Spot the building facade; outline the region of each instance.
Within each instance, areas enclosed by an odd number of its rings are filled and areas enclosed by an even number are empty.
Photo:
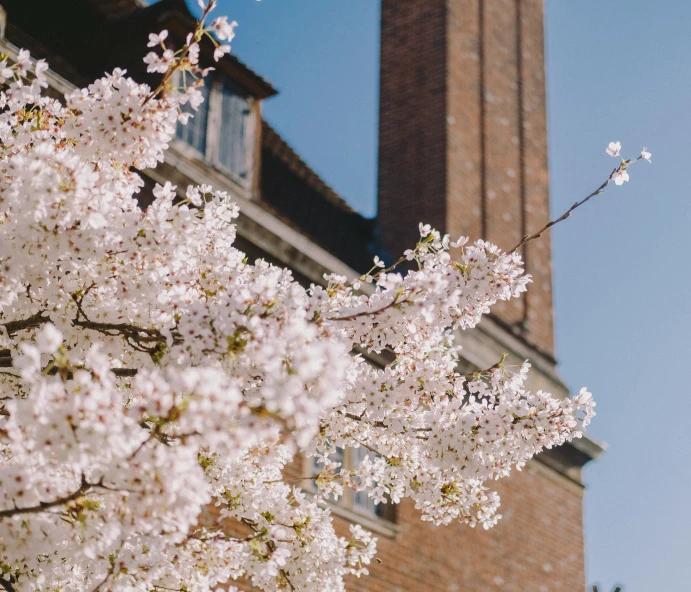
[[[232,194],[240,207],[237,246],[248,254],[290,268],[302,283],[324,283],[323,274],[333,271],[353,278],[370,267],[373,254],[397,255],[416,242],[418,221],[424,221],[447,233],[487,239],[508,249],[549,220],[543,17],[543,0],[382,0],[379,195],[379,214],[374,220],[361,217],[321,180],[260,115],[262,102],[277,93],[271,85],[234,56],[223,57],[208,81],[204,106],[188,127],[180,127],[164,164],[144,173],[150,191],[154,182],[170,181],[180,187],[207,182]],[[349,590],[375,592],[431,591],[436,592],[582,592],[585,588],[581,467],[601,452],[599,445],[586,438],[541,454],[521,471],[496,484],[502,499],[502,521],[488,532],[458,525],[435,527],[422,521],[410,502],[380,507],[353,493],[333,506],[338,530],[355,521],[379,534],[378,562],[367,579],[349,581]],[[132,76],[147,80],[141,60],[148,33],[165,29],[181,40],[194,22],[183,0],[163,0],[148,7],[136,0],[1,0],[7,16],[0,48],[11,56],[22,46],[50,62],[51,91],[58,94],[91,81],[115,66],[126,66]],[[515,363],[529,358],[533,366],[529,387],[567,396],[568,390],[559,377],[554,357],[551,261],[549,236],[524,247],[523,255],[534,282],[522,299],[499,306],[477,329],[460,334],[468,368],[488,368],[506,352]],[[296,476],[310,473],[307,462],[289,467]],[[210,61],[211,48],[203,47],[201,59]],[[344,465],[358,461],[346,455]]]

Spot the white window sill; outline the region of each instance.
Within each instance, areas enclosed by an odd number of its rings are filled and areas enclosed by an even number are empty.
[[[385,519],[340,505],[336,502],[327,502],[332,514],[340,517],[352,523],[357,524],[374,533],[394,539],[405,529],[402,526]]]

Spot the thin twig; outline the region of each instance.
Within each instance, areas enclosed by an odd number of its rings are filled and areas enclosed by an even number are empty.
[[[527,243],[541,237],[543,233],[555,225],[565,220],[570,217],[573,211],[585,204],[592,198],[602,193],[611,182],[617,172],[624,171],[633,163],[644,158],[641,155],[634,159],[622,160],[620,165],[613,170],[603,184],[585,198],[575,203],[563,214],[557,218],[550,221],[538,231],[532,234],[525,235],[518,244],[511,249],[508,254],[514,253]]]
[[[103,579],[93,588],[92,592],[99,592],[99,591],[102,587],[110,578],[113,574],[115,569],[115,565],[114,563],[109,567],[108,571]]]

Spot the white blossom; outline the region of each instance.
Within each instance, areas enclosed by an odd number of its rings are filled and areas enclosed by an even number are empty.
[[[168,30],[162,30],[158,35],[153,33],[149,34],[149,41],[147,45],[149,47],[155,47],[163,44],[164,40],[168,37]]]
[[[609,156],[615,157],[619,156],[621,151],[621,143],[619,142],[610,142],[607,147],[606,152]]]
[[[214,60],[217,61],[221,59],[222,57],[230,52],[230,46],[222,44],[215,48],[213,56]]]
[[[220,40],[231,42],[235,35],[234,29],[237,25],[236,20],[229,23],[226,16],[215,18],[209,28]]]
[[[52,354],[56,352],[62,343],[63,335],[51,323],[47,323],[36,335],[36,343],[40,352],[46,354]]]
[[[629,180],[629,175],[627,171],[623,169],[619,169],[613,173],[612,178],[616,185],[620,186],[625,182]]]
[[[146,57],[145,55],[144,61],[147,65],[147,71],[154,73],[166,73],[168,70],[174,57],[174,53],[171,49],[166,49],[161,56],[153,52],[148,53]]]
[[[188,58],[191,65],[197,65],[199,61],[200,48],[198,43],[189,43]]]
[[[48,64],[45,60],[41,59],[36,62],[35,66],[35,70],[34,70],[36,78],[41,82],[46,83],[47,81],[45,73],[49,68]]]

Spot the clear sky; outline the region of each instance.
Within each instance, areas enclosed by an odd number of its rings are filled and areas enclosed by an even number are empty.
[[[548,89],[552,206],[555,215],[599,185],[614,163],[603,151],[610,140],[620,140],[627,155],[637,154],[643,145],[651,148],[653,164],[641,162],[631,169],[631,182],[595,199],[553,232],[558,355],[562,375],[574,390],[586,384],[596,396],[598,414],[590,434],[609,445],[608,453],[587,468],[585,513],[588,583],[601,583],[601,592],[608,592],[616,582],[624,584],[626,592],[691,591],[689,571],[691,548],[691,391],[686,373],[691,366],[691,276],[689,269],[691,206],[691,3],[687,0],[578,0],[547,0]],[[265,103],[265,117],[322,177],[366,216],[375,214],[376,183],[379,1],[370,0],[221,0],[220,10],[240,22],[233,52],[276,85],[281,94]]]

